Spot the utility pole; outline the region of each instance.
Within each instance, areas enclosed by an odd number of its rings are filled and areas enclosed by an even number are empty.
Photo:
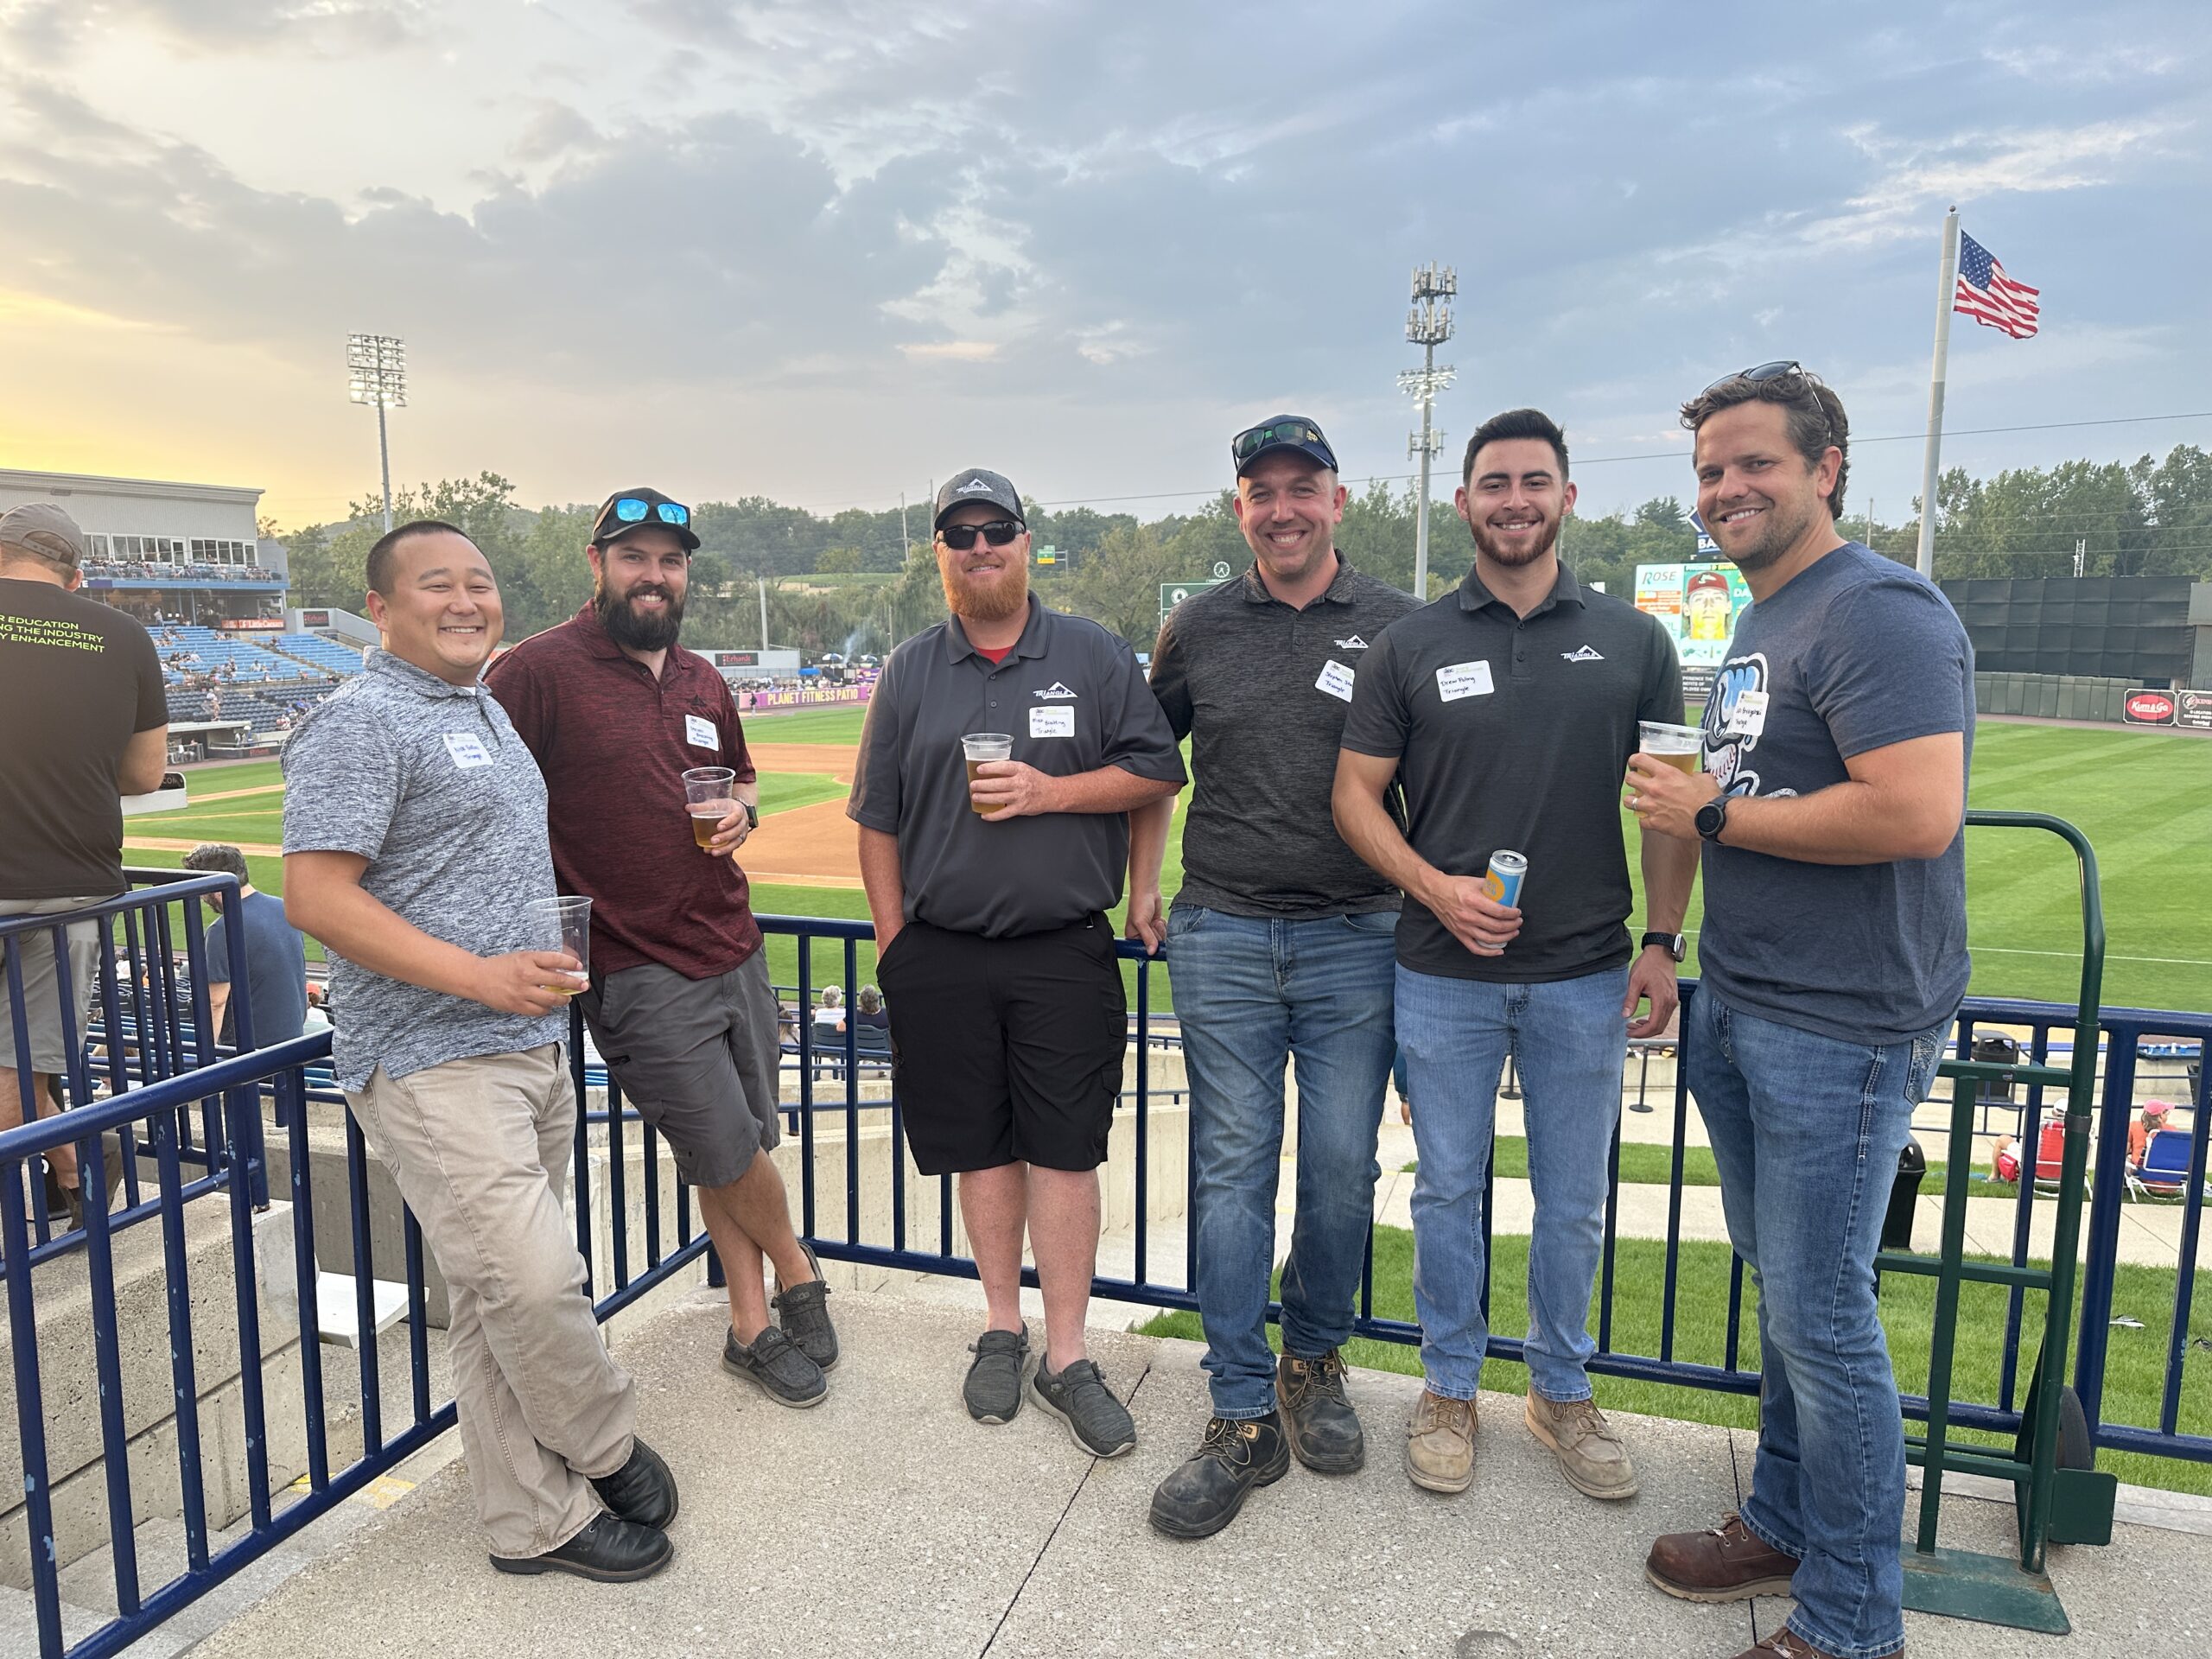
[[[1451,385],[1456,375],[1449,365],[1440,367],[1434,361],[1435,346],[1451,338],[1453,327],[1449,302],[1456,294],[1456,270],[1431,263],[1412,272],[1412,303],[1406,326],[1406,339],[1424,347],[1424,362],[1421,370],[1402,372],[1397,378],[1398,386],[1414,398],[1421,410],[1421,430],[1409,437],[1408,455],[1419,461],[1414,592],[1417,600],[1427,601],[1432,460],[1440,450],[1443,434],[1433,427],[1435,395]]]
[[[911,561],[911,540],[908,525],[907,502],[906,493],[901,491],[902,569],[905,563]]]
[[[761,648],[764,654],[770,649],[767,600],[766,589],[765,575],[756,575],[761,632]]]
[[[396,337],[355,333],[348,335],[349,397],[355,404],[373,404],[377,410],[383,493],[383,530],[388,534],[394,526],[385,409],[407,407],[404,341]]]
[[[2073,575],[2075,579],[2081,579],[2084,576],[2087,544],[2087,538],[2077,537],[2073,563]]]

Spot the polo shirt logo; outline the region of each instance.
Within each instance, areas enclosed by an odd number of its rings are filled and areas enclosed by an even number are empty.
[[[1334,642],[1339,649],[1349,650],[1364,650],[1368,648],[1368,643],[1357,633],[1347,639],[1338,639]]]
[[[1076,699],[1078,694],[1069,689],[1063,683],[1056,681],[1051,687],[1034,691],[1033,696],[1039,699]]]
[[[1572,663],[1604,661],[1603,655],[1586,645],[1573,652],[1560,653],[1564,660]]]

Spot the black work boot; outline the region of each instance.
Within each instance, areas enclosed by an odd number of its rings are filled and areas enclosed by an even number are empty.
[[[1359,1471],[1364,1461],[1363,1433],[1357,1415],[1345,1395],[1344,1363],[1336,1348],[1316,1358],[1307,1359],[1284,1353],[1278,1362],[1276,1384],[1278,1402],[1292,1452],[1307,1468],[1324,1474],[1344,1474]]]
[[[1160,1483],[1153,1497],[1148,1518],[1154,1529],[1172,1537],[1192,1539],[1207,1537],[1223,1529],[1234,1518],[1252,1491],[1280,1479],[1288,1470],[1290,1454],[1280,1414],[1272,1411],[1262,1418],[1239,1421],[1214,1417],[1210,1421],[1198,1451]]]
[[[664,1532],[601,1512],[564,1544],[537,1556],[512,1558],[492,1555],[491,1565],[503,1573],[533,1575],[556,1571],[602,1582],[629,1582],[650,1577],[665,1566],[673,1555],[672,1546]]]
[[[666,1529],[679,1510],[677,1484],[665,1462],[640,1439],[633,1438],[633,1451],[622,1468],[590,1482],[603,1503],[618,1518],[657,1529]]]

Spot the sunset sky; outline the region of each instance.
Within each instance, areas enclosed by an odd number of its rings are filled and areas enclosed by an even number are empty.
[[[391,416],[397,481],[495,469],[529,502],[582,500],[642,480],[695,500],[760,493],[821,510],[890,505],[969,463],[996,466],[1037,498],[1159,512],[1192,505],[1225,480],[1230,433],[1286,407],[1322,421],[1352,476],[1405,474],[1411,405],[1396,390],[1409,268],[1431,258],[1459,267],[1458,384],[1441,403],[1449,473],[1468,429],[1496,409],[1534,402],[1567,425],[1587,512],[1690,489],[1674,405],[1722,372],[1785,355],[1825,372],[1852,410],[1858,502],[1904,519],[1917,475],[1922,427],[1943,207],[2044,297],[2044,333],[2025,344],[1957,320],[1949,407],[1954,429],[2196,414],[2196,419],[1954,439],[1946,458],[1979,470],[2211,443],[2212,81],[2201,4],[1628,5],[738,4],[719,0],[21,0],[0,5],[0,211],[13,255],[0,270],[0,464],[260,486],[287,526],[335,517],[376,480],[373,415],[346,403],[343,346],[349,328],[405,336],[415,405]]]

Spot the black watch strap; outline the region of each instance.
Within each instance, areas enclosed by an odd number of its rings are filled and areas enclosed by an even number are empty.
[[[1716,842],[1725,829],[1729,797],[1724,794],[1713,798],[1699,809],[1693,822],[1699,834],[1705,840]]]
[[[1684,961],[1686,955],[1686,943],[1682,934],[1649,930],[1642,935],[1639,948],[1658,947],[1667,951],[1675,963],[1680,963]]]

